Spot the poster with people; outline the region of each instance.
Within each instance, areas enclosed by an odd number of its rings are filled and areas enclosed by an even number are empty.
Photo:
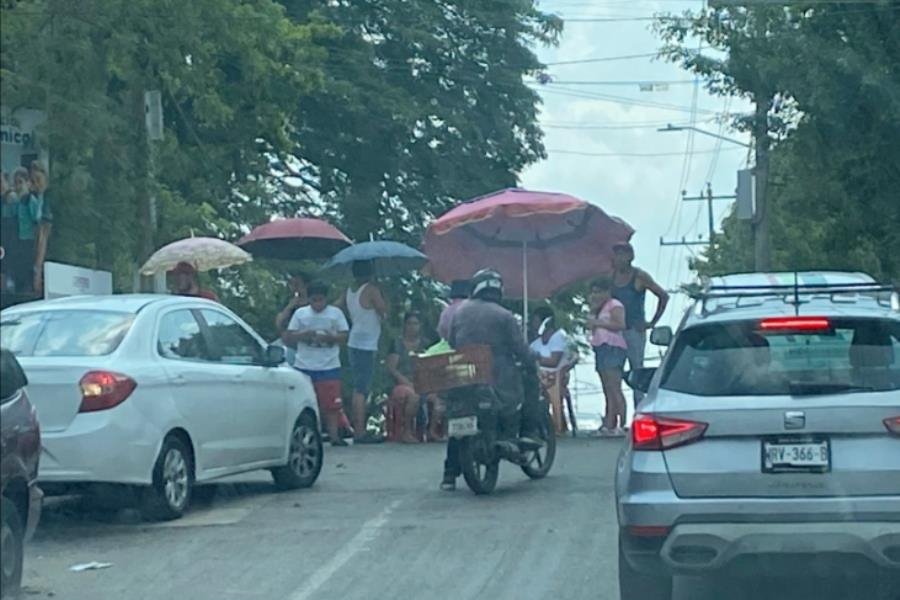
[[[23,109],[12,111],[0,108],[0,164],[2,168],[0,175],[0,233],[2,244],[0,251],[0,288],[3,298],[3,305],[40,296],[43,292],[43,269],[53,218],[48,161],[48,154],[40,142],[40,127],[47,118],[42,111]]]

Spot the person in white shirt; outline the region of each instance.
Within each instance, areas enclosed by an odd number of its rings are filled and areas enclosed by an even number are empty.
[[[566,429],[562,403],[565,383],[571,363],[570,342],[565,332],[561,329],[557,328],[553,311],[550,307],[542,306],[535,311],[533,317],[539,323],[538,330],[538,336],[531,344],[531,349],[538,358],[542,387],[550,403],[553,422],[557,432],[562,432]]]
[[[327,304],[328,287],[321,283],[313,283],[308,286],[309,305],[296,309],[292,316],[286,330],[282,335],[282,340],[287,346],[296,347],[294,367],[310,376],[315,389],[319,409],[333,446],[347,445],[338,432],[342,415],[340,346],[347,342],[349,329],[348,323],[341,309]]]

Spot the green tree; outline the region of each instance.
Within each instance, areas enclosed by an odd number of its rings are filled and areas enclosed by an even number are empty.
[[[129,289],[134,265],[146,257],[141,242],[149,238],[155,245],[196,232],[234,237],[242,224],[258,222],[267,218],[271,193],[261,180],[268,167],[268,151],[287,151],[289,124],[295,102],[321,85],[323,52],[312,39],[328,37],[328,25],[297,23],[286,18],[280,5],[269,0],[199,0],[190,3],[148,0],[39,0],[2,5],[2,77],[4,105],[43,108],[49,115],[43,135],[51,154],[57,218],[50,255],[69,262],[114,270],[118,286]],[[143,93],[153,88],[162,91],[166,121],[165,139],[150,153],[144,130]],[[151,194],[158,199],[159,226],[151,229],[145,209]],[[152,158],[155,177],[148,176]]]
[[[43,135],[51,152],[57,218],[50,249],[50,258],[113,271],[117,290],[130,291],[135,267],[146,258],[146,249],[192,234],[234,238],[274,216],[322,215],[356,239],[389,238],[417,245],[428,220],[461,200],[516,183],[519,171],[545,154],[536,118],[539,97],[523,83],[523,76],[541,69],[533,47],[556,42],[562,23],[538,11],[533,0],[438,0],[374,0],[338,3],[321,0],[29,0],[2,2],[0,70],[4,105],[43,108],[49,116]],[[271,320],[283,298],[284,266],[261,262],[211,276],[223,300],[268,335],[273,335]],[[394,304],[435,313],[437,285],[413,275],[390,282],[387,291]],[[166,135],[148,151],[141,103],[145,89],[162,91]],[[156,198],[157,224],[151,226],[149,198]]]
[[[766,112],[772,150],[768,193],[773,267],[777,269],[860,269],[882,278],[900,280],[900,205],[895,198],[900,181],[900,126],[895,117],[900,107],[900,31],[895,2],[825,3],[800,2],[782,5],[712,7],[699,13],[686,13],[683,19],[665,19],[657,26],[665,43],[664,55],[706,78],[709,89],[714,93],[773,99]],[[693,265],[702,275],[752,269],[752,237],[747,223],[728,217],[712,251]],[[695,36],[717,53],[690,51],[689,37]],[[753,119],[739,118],[733,125],[745,129],[754,125]]]

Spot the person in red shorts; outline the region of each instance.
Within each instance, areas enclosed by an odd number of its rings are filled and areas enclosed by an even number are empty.
[[[316,282],[310,284],[307,289],[309,305],[296,309],[282,337],[284,345],[296,348],[294,367],[310,377],[314,386],[320,412],[333,446],[347,445],[340,435],[339,431],[342,409],[340,346],[347,342],[349,330],[348,323],[342,311],[327,302],[328,287],[324,284]]]

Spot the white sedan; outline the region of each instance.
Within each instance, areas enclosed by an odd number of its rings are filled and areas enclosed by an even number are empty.
[[[74,297],[23,304],[3,311],[0,320],[3,347],[13,350],[29,378],[29,395],[39,414],[44,449],[40,461],[39,481],[47,485],[108,483],[140,486],[140,508],[149,519],[171,519],[181,516],[190,503],[194,485],[245,471],[269,468],[279,489],[291,489],[312,486],[321,471],[323,454],[315,395],[309,377],[284,364],[284,348],[266,345],[254,331],[224,306],[208,300],[162,295],[117,295],[98,297]]]

